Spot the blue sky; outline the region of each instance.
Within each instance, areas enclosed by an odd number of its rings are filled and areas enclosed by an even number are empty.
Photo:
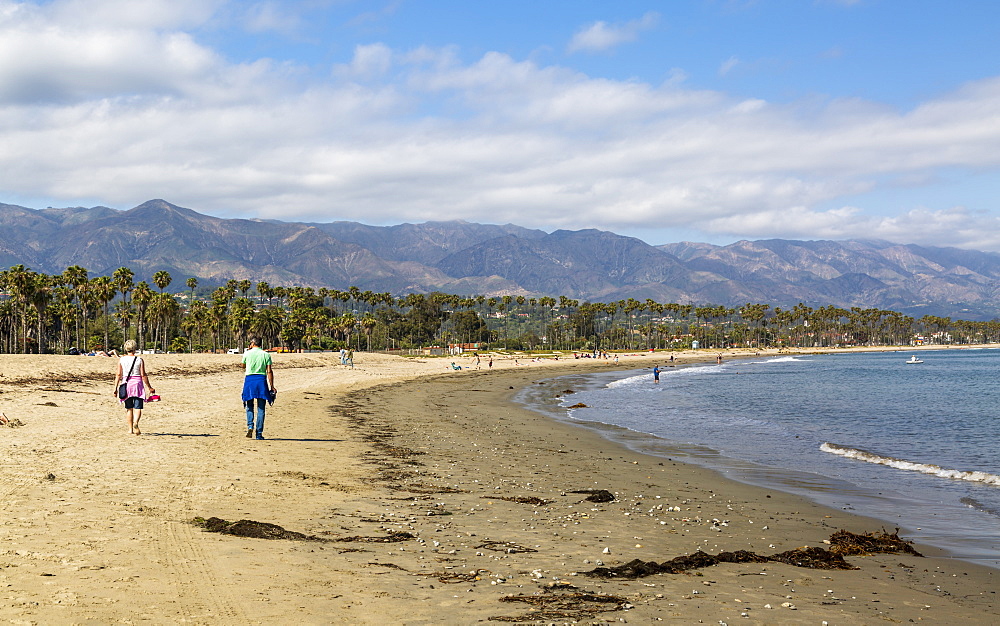
[[[684,240],[719,243],[762,238],[827,239],[865,238],[1000,251],[1000,54],[995,34],[1000,4],[984,0],[949,3],[920,0],[693,0],[686,2],[518,0],[499,2],[313,0],[249,2],[218,0],[62,0],[35,2],[0,0],[0,202],[32,207],[102,205],[125,209],[157,197],[210,215],[312,221],[352,220],[381,225],[441,219],[517,224],[544,230],[598,228],[638,237],[653,244]]]

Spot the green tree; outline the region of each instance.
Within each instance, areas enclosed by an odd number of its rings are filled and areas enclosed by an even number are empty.
[[[172,281],[171,275],[165,269],[154,273],[152,279],[154,284],[159,290],[162,293]]]
[[[465,343],[488,342],[490,338],[490,331],[485,321],[474,311],[468,310],[454,312],[450,319],[453,325],[453,332],[460,342]]]

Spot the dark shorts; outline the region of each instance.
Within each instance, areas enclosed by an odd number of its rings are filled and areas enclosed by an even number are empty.
[[[143,409],[144,403],[144,399],[135,397],[130,397],[124,400],[124,407],[126,410],[133,409]]]

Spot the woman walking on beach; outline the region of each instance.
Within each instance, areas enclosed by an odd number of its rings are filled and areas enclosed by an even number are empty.
[[[150,395],[156,391],[149,381],[142,358],[135,354],[137,346],[135,340],[127,340],[122,348],[126,355],[120,357],[117,368],[113,394],[123,403],[127,413],[127,421],[130,433],[140,436],[139,424],[147,388]],[[119,387],[123,383],[126,387],[126,398],[121,398]]]

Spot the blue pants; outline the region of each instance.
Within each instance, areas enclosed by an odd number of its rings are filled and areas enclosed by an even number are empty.
[[[254,398],[244,402],[246,411],[247,421],[247,429],[254,432],[257,439],[263,439],[263,432],[266,409],[266,400],[260,399],[256,399],[256,429],[254,422]]]

